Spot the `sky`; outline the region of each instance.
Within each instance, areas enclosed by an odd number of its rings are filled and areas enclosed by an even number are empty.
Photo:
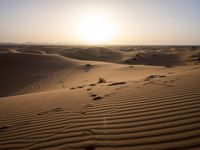
[[[123,44],[134,45],[200,45],[200,0],[0,0],[0,42],[15,42],[20,43],[29,42],[59,44],[89,44],[93,43],[98,44],[115,44],[119,45]]]

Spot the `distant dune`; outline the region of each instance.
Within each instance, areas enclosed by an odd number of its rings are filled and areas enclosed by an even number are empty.
[[[137,53],[136,55],[129,59],[125,60],[125,63],[132,64],[141,64],[145,65],[160,66],[175,66],[184,65],[184,60],[183,62],[180,58],[180,55],[178,53],[174,54],[175,53],[169,54],[171,53],[152,52],[148,52],[144,53]]]
[[[75,49],[70,49],[62,53],[61,54],[61,55],[72,58],[76,59],[85,60],[99,61],[114,62],[119,62],[117,61],[121,60],[122,55],[121,52],[117,51],[114,51],[108,48],[98,47],[90,47],[92,48],[87,48],[83,49],[79,48]]]
[[[1,71],[0,82],[0,149],[75,149],[92,150],[119,149],[123,150],[176,149],[200,149],[200,50],[199,48],[186,47],[178,48],[160,47],[156,49],[151,47],[141,48],[129,47],[120,51],[120,47],[114,48],[110,47],[106,48],[96,47],[49,47],[43,46],[38,47],[30,46],[29,48],[19,47],[11,47],[7,46],[0,49],[0,67]]]

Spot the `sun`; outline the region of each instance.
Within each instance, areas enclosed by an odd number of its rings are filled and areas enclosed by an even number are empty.
[[[106,43],[112,40],[115,31],[114,30],[114,25],[112,21],[109,17],[104,14],[93,13],[89,13],[89,14],[81,16],[80,20],[78,24],[78,29],[77,29],[79,37],[85,42],[95,44],[101,44]]]

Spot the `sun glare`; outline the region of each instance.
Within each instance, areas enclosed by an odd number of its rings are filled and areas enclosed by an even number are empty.
[[[85,42],[95,44],[105,43],[111,41],[114,35],[114,25],[111,19],[107,16],[102,14],[94,13],[90,13],[86,15],[84,15],[82,16],[79,23],[78,29],[77,29],[79,37]]]

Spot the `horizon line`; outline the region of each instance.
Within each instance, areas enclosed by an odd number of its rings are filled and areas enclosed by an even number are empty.
[[[0,45],[31,45],[29,46],[33,45],[38,46],[46,45],[49,46],[47,45],[51,46],[53,45],[60,46],[200,46],[200,44],[76,44],[70,43],[72,44],[64,43],[56,43],[40,42],[0,42]]]

